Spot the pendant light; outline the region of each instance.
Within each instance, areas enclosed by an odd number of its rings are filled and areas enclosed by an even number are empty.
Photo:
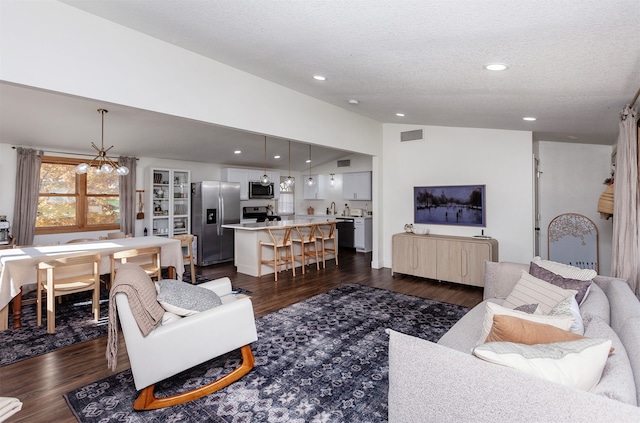
[[[285,181],[285,183],[287,187],[291,187],[294,185],[295,181],[293,177],[291,175],[290,177],[291,169],[290,163],[291,161],[291,142],[289,139],[289,172],[287,177]]]
[[[117,174],[120,176],[124,176],[128,174],[129,170],[126,166],[122,166],[118,164],[106,154],[114,146],[112,146],[105,150],[104,145],[104,114],[109,112],[105,109],[96,109],[101,115],[102,124],[101,141],[101,148],[98,148],[92,141],[91,146],[99,153],[90,163],[82,163],[76,166],[76,173],[81,174],[87,173],[95,161],[96,168],[95,173],[100,174],[104,173],[109,174],[115,169]]]
[[[314,180],[311,174],[311,145],[309,145],[309,177],[307,181],[307,185],[309,186],[313,186],[314,184]]]
[[[266,146],[267,138],[265,134],[264,139],[264,173],[260,180],[260,184],[263,186],[268,186],[271,182],[266,170],[267,166],[267,154]]]

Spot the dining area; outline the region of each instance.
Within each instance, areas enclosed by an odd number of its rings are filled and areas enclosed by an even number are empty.
[[[139,264],[159,279],[161,268],[168,268],[170,278],[182,279],[185,270],[182,242],[178,239],[156,236],[133,237],[119,236],[111,238],[106,235],[105,239],[80,239],[69,241],[63,244],[47,245],[20,246],[0,249],[0,331],[8,330],[10,323],[15,330],[21,328],[22,298],[24,292],[36,289],[38,302],[42,301],[43,292],[47,292],[47,327],[49,333],[53,333],[55,318],[55,298],[64,293],[78,292],[78,290],[93,289],[93,312],[96,319],[96,298],[100,283],[111,280],[120,265],[127,261]],[[12,312],[12,322],[8,322],[10,307]],[[38,315],[44,307],[38,307]],[[67,267],[59,271],[57,267]],[[85,266],[81,272],[80,265]],[[57,285],[52,289],[55,281]],[[54,281],[53,276],[59,280]],[[66,288],[61,290],[58,286]]]

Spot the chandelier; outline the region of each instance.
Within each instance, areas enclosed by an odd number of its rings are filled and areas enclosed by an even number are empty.
[[[264,165],[264,173],[262,177],[260,179],[260,183],[262,186],[266,186],[270,185],[271,182],[269,177],[267,173],[267,152],[266,148],[267,142],[267,138],[265,134],[264,139],[264,160],[265,158]]]
[[[87,173],[92,166],[95,166],[95,173],[100,174],[104,173],[107,174],[111,173],[114,169],[119,176],[124,176],[129,173],[129,169],[125,166],[119,165],[111,158],[106,153],[114,147],[112,146],[105,150],[104,145],[104,114],[109,112],[105,109],[99,109],[97,110],[101,115],[102,125],[101,142],[101,146],[99,149],[92,141],[91,146],[99,153],[88,163],[82,163],[76,166],[76,173],[81,174]]]

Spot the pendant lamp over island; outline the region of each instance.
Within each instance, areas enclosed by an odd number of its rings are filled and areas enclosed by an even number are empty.
[[[260,179],[260,184],[263,186],[268,186],[271,182],[269,177],[267,174],[267,152],[266,148],[267,138],[265,134],[264,139],[264,173],[262,177]]]
[[[311,145],[309,145],[309,177],[307,181],[308,186],[313,186],[314,184],[314,180],[311,174]]]

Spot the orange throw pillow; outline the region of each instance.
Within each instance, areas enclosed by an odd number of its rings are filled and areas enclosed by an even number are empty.
[[[545,344],[583,339],[584,337],[580,335],[560,329],[554,326],[530,321],[511,316],[503,315],[494,315],[492,329],[484,342],[510,342],[529,345],[540,344]]]

